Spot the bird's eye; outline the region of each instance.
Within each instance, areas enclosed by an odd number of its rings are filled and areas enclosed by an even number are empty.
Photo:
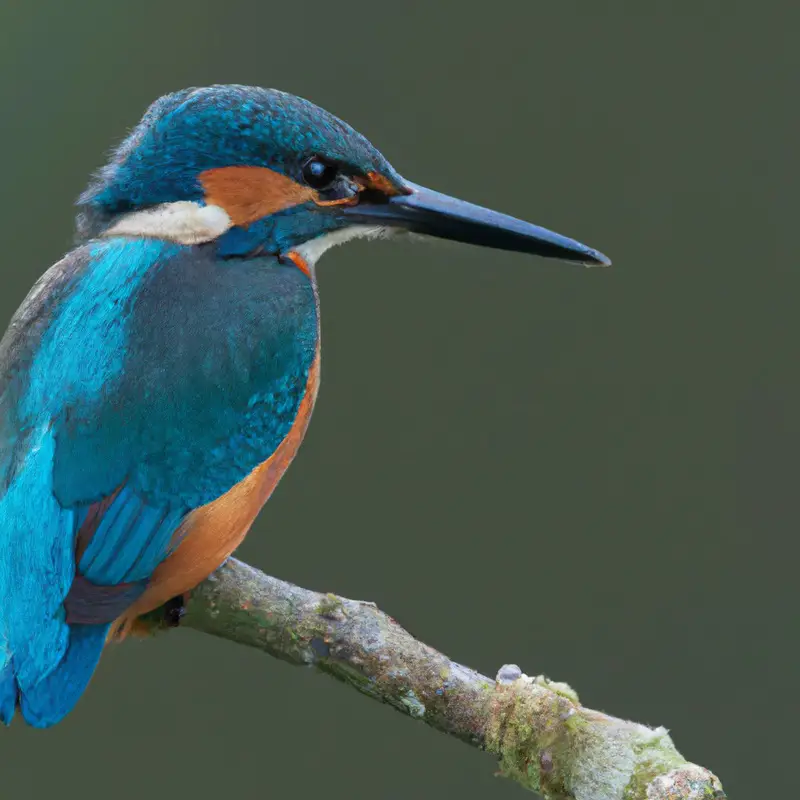
[[[329,187],[339,175],[339,171],[335,165],[318,157],[312,157],[307,161],[303,167],[302,174],[303,178],[307,185],[316,190],[323,190]]]

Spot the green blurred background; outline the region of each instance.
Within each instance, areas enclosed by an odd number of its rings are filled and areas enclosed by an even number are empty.
[[[490,676],[506,661],[574,684],[585,704],[670,729],[684,755],[717,771],[732,798],[788,797],[796,747],[798,450],[798,246],[790,225],[797,212],[797,3],[784,2],[361,2],[5,2],[0,10],[1,308],[3,326],[38,275],[71,246],[73,198],[154,97],[184,86],[233,81],[279,87],[312,99],[364,131],[408,178],[555,228],[609,253],[616,265],[603,272],[441,243],[360,243],[333,251],[320,266],[325,354],[321,397],[305,446],[239,554],[259,568],[306,586],[375,601],[419,637]],[[524,796],[516,786],[494,778],[492,760],[319,676],[189,630],[112,649],[78,709],[57,729],[0,731],[0,782],[8,797],[141,797],[511,798]]]

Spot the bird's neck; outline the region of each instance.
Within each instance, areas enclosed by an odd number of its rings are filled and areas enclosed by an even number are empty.
[[[387,230],[378,226],[354,225],[343,227],[335,216],[323,216],[298,213],[281,212],[259,219],[246,226],[233,225],[230,216],[220,206],[189,201],[178,201],[106,217],[99,231],[92,233],[93,238],[123,237],[137,239],[152,239],[187,246],[217,242],[216,254],[219,259],[236,259],[258,257],[266,255],[282,256],[297,253],[297,260],[306,264],[310,276],[319,257],[330,248],[356,238],[371,238],[386,235]]]

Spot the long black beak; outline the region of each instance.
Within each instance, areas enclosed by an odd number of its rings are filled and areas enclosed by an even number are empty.
[[[492,248],[533,254],[591,266],[607,266],[612,263],[605,255],[576,241],[539,226],[440,193],[406,181],[411,193],[379,198],[370,193],[359,203],[342,210],[353,223],[377,224],[405,229],[413,232]]]

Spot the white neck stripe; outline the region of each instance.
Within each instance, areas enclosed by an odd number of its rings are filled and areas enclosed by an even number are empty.
[[[215,205],[202,205],[189,201],[178,201],[157,206],[150,209],[132,212],[123,216],[102,234],[103,237],[124,236],[162,239],[186,245],[192,245],[212,241],[227,231],[232,225],[232,221],[223,208]]]

